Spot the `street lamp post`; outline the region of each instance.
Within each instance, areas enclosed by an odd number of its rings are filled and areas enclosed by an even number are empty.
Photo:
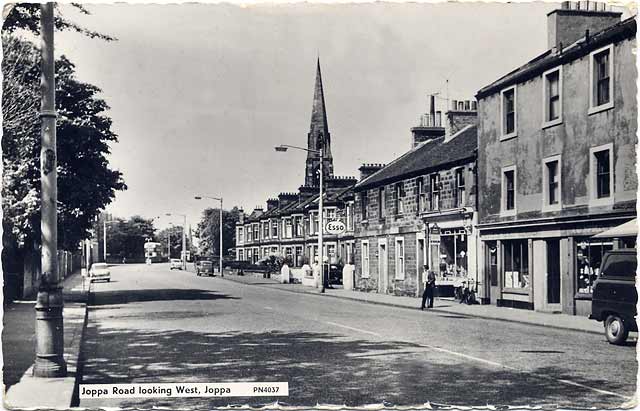
[[[181,254],[182,266],[183,270],[186,270],[186,231],[185,233],[187,222],[187,216],[183,214],[173,213],[166,213],[167,216],[171,216],[174,215],[178,216],[182,216],[184,220],[184,223],[182,231],[182,250]]]
[[[40,171],[41,189],[41,275],[35,308],[36,312],[36,355],[33,373],[35,377],[66,377],[67,367],[63,356],[64,344],[63,317],[63,297],[62,288],[59,283],[59,276],[57,260],[57,182],[56,135],[55,88],[54,63],[54,3],[50,2],[41,4],[42,63],[41,86],[42,95],[41,106],[41,153],[40,157],[41,167]]]
[[[205,198],[211,199],[215,200],[220,201],[219,218],[219,268],[220,276],[223,277],[223,197],[203,196],[195,196],[194,198],[198,200]]]
[[[288,148],[296,149],[318,154],[320,162],[319,167],[319,191],[318,214],[318,253],[320,269],[319,287],[321,293],[325,293],[325,279],[323,255],[323,193],[323,147],[323,136],[321,132],[318,139],[319,145],[318,149],[310,149],[289,145],[282,145],[275,147],[275,150],[279,152],[286,152]]]

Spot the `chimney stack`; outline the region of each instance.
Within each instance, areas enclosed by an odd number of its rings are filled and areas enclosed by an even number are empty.
[[[364,180],[365,179],[381,169],[386,165],[384,164],[377,163],[375,164],[361,164],[363,165],[359,168],[360,174],[360,181]]]
[[[424,142],[443,136],[445,131],[441,122],[441,111],[436,111],[435,99],[435,95],[431,94],[430,97],[430,104],[429,113],[421,115],[419,125],[415,127],[411,128],[412,136],[412,148]]]
[[[586,32],[595,33],[605,29],[619,22],[621,18],[622,13],[609,11],[606,10],[606,3],[591,1],[563,1],[560,8],[547,14],[548,34],[548,49],[556,48],[561,49],[560,43],[566,47],[584,37]]]
[[[445,113],[446,120],[445,131],[445,142],[449,141],[451,137],[467,126],[473,124],[477,124],[477,102],[474,100],[468,100],[460,101],[452,100],[451,106],[450,110]]]

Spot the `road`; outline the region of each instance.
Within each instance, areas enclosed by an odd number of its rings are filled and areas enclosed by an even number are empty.
[[[319,403],[360,405],[384,402],[397,405],[436,404],[463,405],[542,405],[577,408],[589,407],[608,408],[622,404],[635,393],[636,377],[635,346],[613,346],[606,343],[603,336],[547,328],[376,305],[242,284],[219,278],[197,277],[191,272],[170,271],[167,265],[127,265],[112,267],[112,283],[95,283],[83,353],[84,360],[83,383],[233,382],[240,381],[285,381],[289,383],[290,397],[221,398],[92,399],[80,401],[82,407],[138,407],[207,408],[232,404],[267,404],[276,400],[292,405],[315,405]]]

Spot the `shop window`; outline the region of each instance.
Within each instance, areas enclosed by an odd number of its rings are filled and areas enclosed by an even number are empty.
[[[463,229],[455,230],[443,230],[440,237],[439,260],[439,270],[442,276],[466,277],[468,268],[467,243],[468,241],[467,236]]]
[[[592,286],[599,273],[601,263],[604,254],[613,249],[613,242],[609,241],[603,241],[587,238],[576,240],[576,257],[577,293],[588,294],[592,293]]]
[[[529,289],[529,277],[528,264],[529,260],[528,251],[528,240],[510,240],[503,242],[503,280],[504,288],[521,289]]]

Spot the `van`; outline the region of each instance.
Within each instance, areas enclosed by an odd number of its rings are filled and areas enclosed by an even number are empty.
[[[598,277],[594,283],[592,293],[592,312],[589,318],[604,323],[604,330],[607,340],[612,344],[623,344],[626,340],[630,331],[637,331],[637,324],[635,318],[637,314],[636,307],[638,297],[635,284],[635,280],[637,265],[637,251],[633,249],[625,249],[606,252],[603,258]]]

